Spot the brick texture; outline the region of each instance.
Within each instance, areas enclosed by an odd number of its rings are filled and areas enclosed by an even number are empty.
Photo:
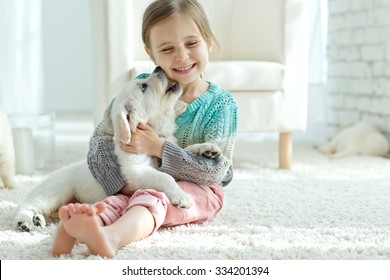
[[[327,108],[329,136],[333,134],[338,128],[351,123],[363,120],[373,122],[383,131],[390,140],[390,10],[390,0],[328,0],[328,44],[327,49],[328,67]]]

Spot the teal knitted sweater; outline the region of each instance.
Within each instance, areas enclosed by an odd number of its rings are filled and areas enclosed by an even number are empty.
[[[231,94],[216,84],[209,82],[209,90],[189,104],[183,102],[176,104],[177,116],[176,120],[177,128],[175,135],[178,141],[178,146],[166,141],[163,147],[162,159],[158,161],[159,165],[157,169],[171,175],[177,180],[184,180],[193,182],[197,184],[228,184],[232,179],[233,174],[232,165],[233,147],[237,135],[238,117],[238,107]],[[108,195],[118,192],[126,183],[121,174],[114,151],[112,123],[110,119],[111,105],[106,110],[102,121],[97,127],[90,140],[90,145],[87,159],[90,170],[94,177],[102,186]],[[209,142],[217,144],[222,149],[222,155],[216,159],[208,159],[189,152],[183,149],[191,144]],[[138,78],[146,78],[149,74],[141,74]]]

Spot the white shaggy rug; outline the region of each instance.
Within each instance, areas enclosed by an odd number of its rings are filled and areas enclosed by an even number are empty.
[[[242,139],[237,142],[235,153],[235,180],[225,188],[225,204],[223,210],[213,221],[200,225],[190,225],[161,230],[149,238],[129,245],[118,251],[115,259],[214,259],[390,259],[390,160],[385,158],[363,157],[353,157],[337,160],[330,160],[315,151],[310,144],[296,142],[294,147],[293,170],[283,171],[275,168],[277,161],[277,144],[273,142],[258,142]],[[53,259],[50,253],[51,244],[56,224],[28,233],[18,231],[14,228],[13,219],[18,201],[30,190],[39,184],[47,174],[31,176],[18,176],[19,187],[12,190],[0,189],[0,259]],[[61,145],[57,147],[57,161],[55,168],[84,157],[86,153],[86,144],[79,145]],[[71,256],[62,256],[61,259],[101,259],[95,256],[90,256],[85,245],[78,245]]]

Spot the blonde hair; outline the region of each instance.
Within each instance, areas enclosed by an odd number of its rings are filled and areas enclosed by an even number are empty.
[[[142,39],[144,44],[146,48],[150,49],[150,31],[153,26],[158,23],[166,19],[174,14],[179,14],[183,15],[188,16],[193,19],[206,43],[211,47],[211,46],[219,48],[218,42],[214,34],[211,29],[210,25],[205,12],[203,8],[197,0],[156,0],[150,4],[145,11],[143,16],[142,29]]]

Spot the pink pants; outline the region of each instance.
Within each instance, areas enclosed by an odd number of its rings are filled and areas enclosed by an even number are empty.
[[[197,185],[193,183],[184,181],[177,181],[178,185],[189,195],[192,202],[192,207],[188,209],[182,209],[175,207],[164,193],[156,191],[152,189],[144,189],[138,190],[130,197],[122,194],[118,194],[108,197],[103,200],[107,205],[107,209],[99,215],[105,225],[111,224],[121,217],[128,209],[136,205],[147,207],[153,216],[155,221],[155,226],[153,232],[163,226],[165,227],[174,226],[191,223],[201,223],[205,221],[210,220],[220,211],[223,205],[223,188],[219,185]]]

